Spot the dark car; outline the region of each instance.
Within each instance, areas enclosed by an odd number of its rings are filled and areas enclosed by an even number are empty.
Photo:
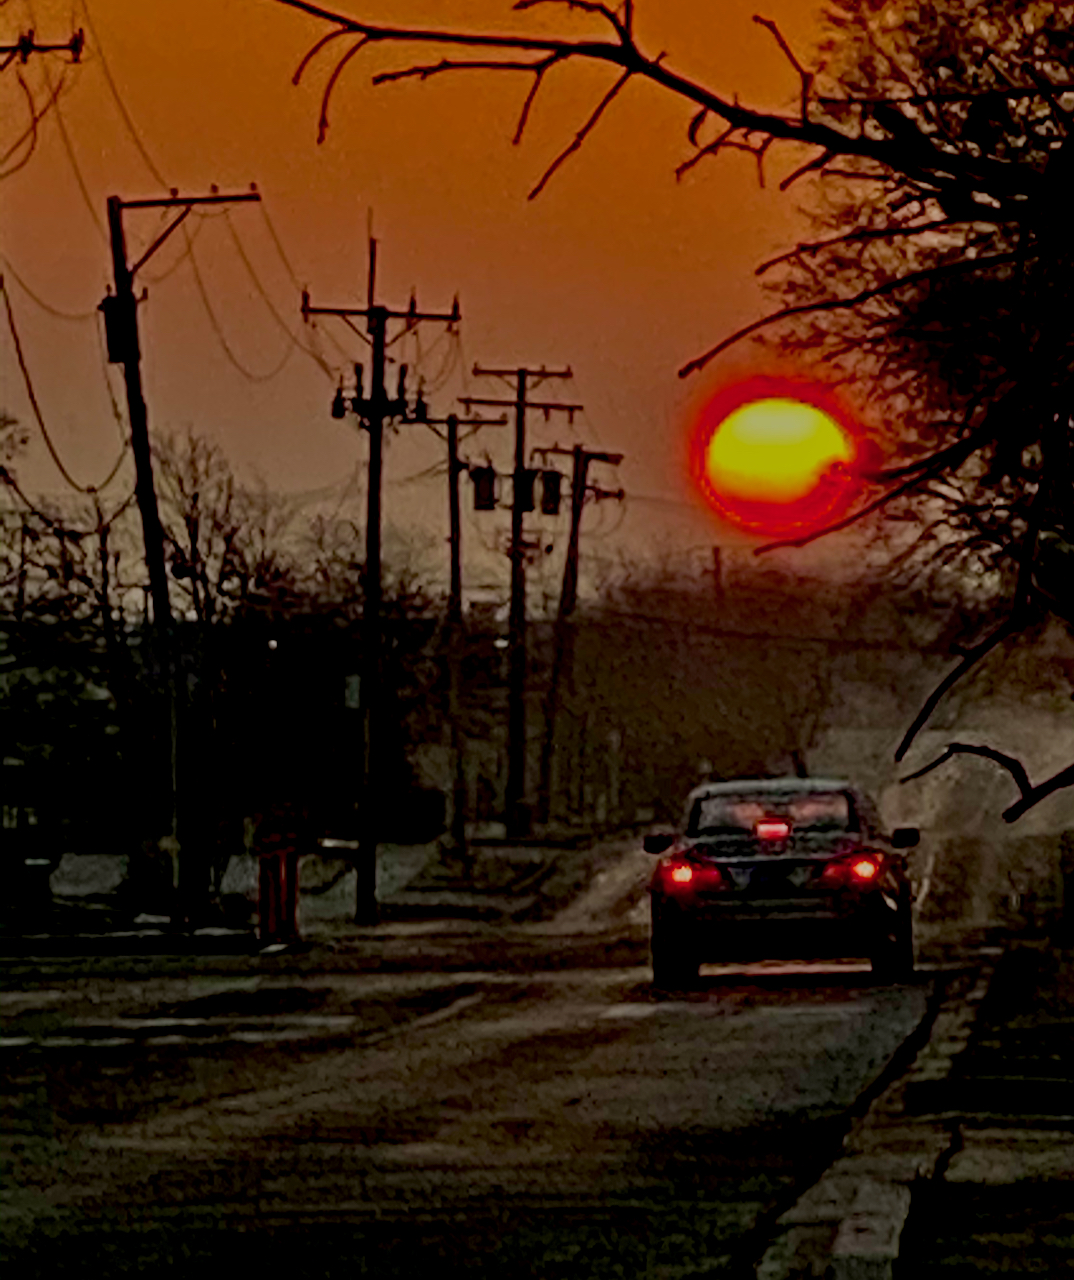
[[[645,849],[663,855],[651,880],[653,973],[656,986],[678,988],[695,983],[701,963],[749,961],[770,958],[869,957],[874,973],[886,980],[901,980],[913,971],[912,898],[904,850],[918,844],[918,830],[901,827],[885,838],[872,802],[846,781],[792,777],[709,782],[690,793],[680,834],[645,836]]]

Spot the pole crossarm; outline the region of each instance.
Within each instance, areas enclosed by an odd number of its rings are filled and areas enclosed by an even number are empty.
[[[623,461],[623,455],[592,451],[586,451],[586,455],[591,462],[604,462],[617,467]],[[573,456],[574,448],[567,448],[557,445],[535,447],[532,452],[544,456],[548,455]]]
[[[24,66],[32,54],[51,53],[69,53],[73,63],[80,63],[85,43],[84,32],[80,27],[67,42],[42,44],[35,41],[33,29],[22,33],[14,44],[0,44],[0,71],[4,70],[16,59]]]
[[[161,232],[142,255],[128,270],[131,281],[153,255],[185,220],[195,206],[252,202],[261,202],[261,196],[253,183],[250,191],[236,194],[221,194],[214,191],[208,196],[181,197],[174,188],[170,197],[162,198],[152,198],[126,201],[114,196],[115,206],[120,212],[129,209],[164,208],[180,208],[181,212]]]
[[[574,414],[583,411],[584,406],[578,403],[538,402],[527,400],[525,408],[534,409],[542,412],[547,416],[550,412],[555,410],[567,412],[572,421]],[[506,398],[485,398],[465,396],[460,398],[460,402],[464,405],[469,413],[471,406],[500,407],[515,407],[517,400]]]
[[[561,370],[549,370],[542,365],[539,369],[527,369],[523,371],[526,376],[528,386],[534,388],[547,379],[573,379],[573,372],[569,366]],[[475,363],[473,370],[473,377],[497,377],[512,382],[517,380],[520,370],[514,369],[488,368]]]
[[[158,208],[250,202],[261,202],[261,196],[255,184],[251,184],[251,189],[246,192],[234,194],[222,194],[215,191],[205,196],[180,196],[175,188],[169,198],[150,198],[134,200],[119,200],[119,206],[124,209]]]
[[[428,313],[410,309],[400,311],[380,306],[361,308],[333,307],[315,307],[310,304],[308,290],[302,290],[301,314],[304,321],[310,316],[328,315],[340,318],[356,317],[368,319],[379,316],[385,320],[395,319],[405,321],[409,325],[422,321],[429,321],[455,324],[461,320],[461,312],[457,298],[454,302],[450,313]]]

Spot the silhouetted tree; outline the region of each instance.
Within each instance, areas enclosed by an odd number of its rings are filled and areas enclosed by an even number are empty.
[[[513,140],[519,142],[547,72],[577,60],[605,64],[619,75],[529,194],[532,199],[584,141],[620,93],[637,78],[659,85],[696,108],[686,133],[692,151],[677,175],[733,149],[755,154],[761,179],[777,142],[793,143],[797,165],[779,186],[811,181],[823,235],[760,269],[783,268],[774,286],[781,305],[685,363],[679,376],[696,372],[737,342],[758,333],[781,332],[789,349],[840,362],[842,372],[898,413],[885,465],[863,473],[862,503],[837,529],[896,503],[909,503],[922,523],[921,545],[975,577],[992,574],[1005,605],[997,622],[974,640],[912,721],[897,755],[902,757],[945,693],[986,656],[1036,623],[1044,609],[1074,615],[1070,388],[1073,249],[1066,228],[1074,187],[1074,82],[1070,68],[1074,13],[1070,5],[1027,0],[840,0],[825,11],[828,33],[815,70],[802,65],[773,21],[755,18],[779,44],[799,82],[794,110],[764,112],[674,71],[664,56],[646,53],[636,38],[634,0],[614,6],[592,0],[516,0],[514,10],[553,6],[604,29],[578,38],[450,31],[370,23],[303,0],[278,0],[330,25],[305,55],[295,75],[296,83],[323,49],[339,52],[322,97],[318,139],[325,138],[331,96],[347,63],[368,46],[399,44],[451,54],[373,75],[374,84],[473,70],[510,71],[530,81]],[[956,744],[950,750],[981,754],[1008,768],[1021,796],[1003,815],[1011,822],[1044,797],[1074,783],[1074,764],[1032,786],[1022,765],[990,749]]]

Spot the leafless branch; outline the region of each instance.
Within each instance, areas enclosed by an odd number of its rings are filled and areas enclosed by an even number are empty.
[[[794,249],[767,260],[755,268],[755,275],[763,275],[774,266],[801,256],[814,254],[826,248],[876,239],[888,239],[912,236],[949,226],[959,225],[957,219],[945,218],[914,226],[894,227],[856,230],[852,232],[825,240],[799,244]]]
[[[336,65],[329,79],[323,94],[318,124],[318,144],[322,144],[327,134],[328,124],[328,109],[330,98],[334,88],[347,64],[369,43],[369,39],[363,36],[346,52]]]
[[[1017,608],[1003,623],[976,645],[966,651],[958,665],[941,681],[927,698],[900,742],[895,754],[896,763],[901,761],[914,740],[946,693],[975,666],[1003,643],[1022,630],[1023,620]]]
[[[918,770],[899,779],[902,784],[918,779],[960,754],[966,754],[986,758],[1002,765],[1011,775],[1023,795],[1032,788],[1026,769],[1018,760],[990,747],[958,743],[950,743],[942,755]]]
[[[874,512],[882,508],[896,498],[916,488],[921,482],[920,477],[915,477],[844,518],[813,532],[804,534],[797,538],[780,540],[765,544],[755,549],[754,554],[763,554],[773,550],[793,547],[798,548],[805,546],[821,538],[850,527]]]
[[[820,95],[814,100],[827,107],[871,107],[879,105],[927,105],[933,103],[956,103],[990,99],[1006,101],[1035,98],[1043,95],[1040,89],[1011,84],[1007,89],[991,89],[980,91],[931,92],[854,98],[826,96]],[[1074,91],[1074,81],[1060,84],[1050,84],[1051,89],[1060,92]]]
[[[390,72],[377,73],[372,79],[374,86],[411,79],[426,80],[436,75],[460,70],[515,71],[531,71],[539,73],[547,59],[531,61],[469,60],[444,59],[434,64],[422,64]]]
[[[683,176],[707,156],[716,156],[723,147],[739,147],[745,149],[743,144],[736,144],[728,141],[732,134],[736,131],[735,126],[728,126],[715,141],[698,150],[695,154],[676,168],[675,173],[676,180],[680,181]],[[694,119],[700,122],[703,113]],[[696,129],[693,136],[696,137]],[[692,136],[691,141],[695,140]]]
[[[910,285],[960,272],[1009,264],[1018,260],[1018,254],[1008,253],[981,259],[972,259],[926,268],[889,281],[846,298],[827,299],[817,302],[792,306],[770,314],[742,327],[700,356],[696,357],[680,368],[677,375],[682,378],[703,368],[717,356],[743,339],[764,328],[797,315],[852,309],[867,301],[894,293]]]
[[[529,117],[532,106],[546,73],[557,63],[563,60],[564,55],[552,54],[534,65],[534,80],[527,94],[523,105],[512,141],[516,145],[520,144]]]
[[[823,168],[831,160],[835,158],[831,150],[824,150],[819,155],[800,166],[786,178],[782,180],[779,187],[780,191],[785,191],[799,179],[809,173]]]
[[[292,84],[298,85],[307,67],[316,55],[331,42],[346,35],[350,34],[350,28],[342,26],[329,33],[314,44],[303,57],[292,78]]]
[[[773,36],[780,48],[799,76],[801,81],[801,95],[800,118],[803,125],[808,124],[808,100],[814,77],[813,73],[809,72],[801,65],[783,36],[778,25],[772,20],[754,14],[753,21],[767,29]]]
[[[951,743],[940,756],[920,769],[900,779],[902,784],[920,778],[958,755],[969,755],[986,759],[998,764],[1007,771],[1019,789],[1020,799],[1005,810],[1002,816],[1009,823],[1014,822],[1032,807],[1054,792],[1074,784],[1074,765],[1069,765],[1037,786],[1033,786],[1025,766],[1017,759],[991,747],[960,743]]]
[[[619,18],[617,14],[606,5],[589,0],[516,0],[512,7],[516,11],[525,11],[546,4],[554,4],[564,6],[568,9],[597,14],[607,20],[621,39],[629,39],[630,31]]]
[[[535,199],[545,187],[552,176],[571,155],[579,149],[585,139],[596,125],[606,109],[623,88],[634,73],[628,69],[619,78],[603,97],[580,130],[576,134],[574,138],[553,161],[528,195],[529,200]]]
[[[473,34],[432,29],[383,26],[364,22],[305,0],[275,0],[285,6],[329,22],[335,28],[348,30],[372,42],[422,43],[505,51],[555,53],[563,59],[574,57],[614,64],[712,112],[733,127],[777,140],[792,141],[831,150],[834,155],[860,157],[900,172],[912,180],[943,184],[941,175],[972,183],[975,190],[986,190],[1001,205],[994,216],[1007,221],[1015,214],[1006,205],[1032,197],[1041,186],[1042,176],[1028,166],[1011,166],[989,156],[969,156],[943,151],[907,117],[899,136],[873,137],[847,134],[820,121],[790,118],[745,107],[665,67],[662,56],[646,57],[635,43],[630,19],[618,20],[616,40],[574,40],[516,35]],[[982,208],[982,221],[993,217]]]

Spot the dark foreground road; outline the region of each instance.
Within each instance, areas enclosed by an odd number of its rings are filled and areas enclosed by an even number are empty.
[[[932,982],[885,989],[856,969],[716,974],[687,997],[655,998],[643,963],[623,964],[614,947],[549,938],[527,945],[531,971],[519,971],[517,947],[479,937],[413,935],[409,963],[377,970],[393,947],[371,942],[362,953],[207,962],[100,963],[85,977],[74,962],[42,967],[21,961],[6,973],[0,1070],[5,1094],[3,1212],[5,1270],[8,1276],[253,1274],[317,1277],[469,1273],[493,1277],[682,1277],[700,1274],[751,1275],[773,1220],[835,1155],[852,1107],[924,1017]]]

